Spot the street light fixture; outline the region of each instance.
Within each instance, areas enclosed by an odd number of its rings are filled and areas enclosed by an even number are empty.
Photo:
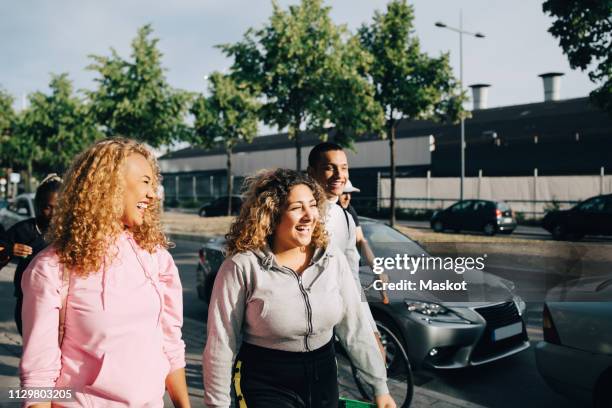
[[[460,42],[460,87],[462,93],[463,91],[463,36],[464,34],[479,38],[485,38],[485,35],[479,32],[471,32],[463,30],[462,10],[460,10],[459,28],[455,28],[439,21],[435,23],[436,27],[444,28],[458,33]],[[461,130],[461,168],[460,191],[460,200],[464,200],[464,189],[465,167],[465,122],[462,115],[460,124]]]

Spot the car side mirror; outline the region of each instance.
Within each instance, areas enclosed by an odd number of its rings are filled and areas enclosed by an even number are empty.
[[[20,215],[28,216],[29,214],[29,213],[27,209],[22,207],[17,210],[17,213]]]

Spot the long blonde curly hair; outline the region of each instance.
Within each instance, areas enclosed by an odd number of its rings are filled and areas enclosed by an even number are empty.
[[[157,192],[160,178],[160,172],[156,159],[144,145],[129,139],[117,137],[102,140],[94,144],[75,158],[66,174],[49,230],[47,238],[55,247],[61,263],[77,275],[86,276],[99,270],[104,262],[110,263],[116,255],[113,249],[114,239],[120,235],[124,229],[120,220],[123,214],[124,170],[127,158],[133,154],[140,154],[150,163],[153,172],[152,189]],[[151,253],[160,247],[168,249],[169,243],[161,229],[159,200],[157,196],[149,205],[145,212],[143,225],[129,229],[140,247]]]
[[[279,222],[283,212],[286,208],[288,195],[292,187],[299,185],[304,185],[310,188],[317,203],[320,217],[314,228],[311,245],[318,247],[326,247],[328,240],[324,225],[324,221],[326,201],[324,193],[320,186],[309,176],[293,170],[282,169],[264,170],[253,176],[246,179],[245,186],[244,201],[241,207],[240,214],[232,224],[229,233],[225,236],[227,256],[242,252],[262,249],[270,240]]]

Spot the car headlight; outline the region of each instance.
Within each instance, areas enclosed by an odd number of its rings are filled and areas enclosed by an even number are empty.
[[[428,316],[436,316],[446,314],[450,312],[448,309],[441,305],[435,303],[421,302],[412,302],[406,301],[407,308],[411,312],[416,312]]]
[[[405,303],[409,312],[420,314],[422,319],[428,322],[457,323],[471,324],[471,322],[461,317],[451,310],[437,303],[412,301],[406,300]]]
[[[519,296],[518,295],[514,295],[513,297],[513,301],[515,304],[521,316],[523,315],[526,309],[526,304],[524,300]]]

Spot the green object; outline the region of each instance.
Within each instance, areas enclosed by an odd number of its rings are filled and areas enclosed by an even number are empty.
[[[162,54],[157,46],[158,39],[152,37],[153,30],[150,24],[141,27],[132,43],[131,59],[124,59],[112,48],[110,56],[91,55],[92,63],[86,68],[97,73],[95,81],[98,85],[96,90],[85,92],[91,102],[91,113],[98,124],[103,126],[107,137],[119,134],[148,143],[152,148],[178,141],[184,141],[189,135],[188,127],[184,121],[191,95],[187,92],[172,88],[166,80],[165,71],[161,64]]]
[[[376,89],[375,99],[385,113],[385,127],[386,137],[389,142],[391,185],[394,186],[396,177],[395,168],[397,147],[395,145],[397,128],[402,119],[410,121],[424,119],[428,119],[454,122],[466,115],[461,104],[467,98],[454,77],[447,53],[437,57],[431,57],[421,50],[419,41],[414,30],[414,8],[405,0],[393,0],[388,3],[386,12],[376,11],[371,24],[365,24],[359,29],[358,34],[362,46],[374,59],[369,71],[372,82]],[[391,226],[395,221],[395,189],[391,188]]]
[[[376,408],[376,404],[360,401],[348,399],[344,397],[340,397],[339,404],[339,408],[372,408],[370,407]]]
[[[238,82],[229,75],[224,75],[215,71],[209,78],[209,96],[200,95],[195,100],[190,110],[195,118],[191,143],[207,148],[219,146],[223,147],[226,153],[227,163],[227,179],[228,204],[227,215],[231,215],[231,192],[233,191],[232,162],[233,147],[241,141],[251,143],[257,132],[258,119],[257,114],[259,106],[255,96],[245,84]]]
[[[547,0],[542,5],[542,10],[554,20],[548,32],[558,39],[563,52],[568,58],[571,68],[575,69],[588,70],[590,80],[599,86],[590,93],[591,100],[600,107],[612,115],[612,60],[610,56],[610,15],[612,15],[612,1],[555,0]]]
[[[306,168],[301,163],[302,136],[305,130],[324,136],[327,132],[325,128],[327,123],[333,123],[342,131],[340,142],[349,146],[355,132],[362,133],[384,126],[382,109],[373,99],[375,88],[361,72],[367,70],[373,58],[360,47],[356,38],[352,38],[346,27],[334,24],[330,15],[331,8],[323,5],[323,0],[303,0],[283,10],[278,2],[273,2],[273,12],[265,26],[260,29],[249,29],[242,40],[233,44],[224,44],[219,47],[228,57],[233,58],[232,75],[251,85],[260,93],[265,101],[260,112],[261,117],[265,123],[280,128],[287,128],[289,139],[294,140],[296,151],[296,169]]]

